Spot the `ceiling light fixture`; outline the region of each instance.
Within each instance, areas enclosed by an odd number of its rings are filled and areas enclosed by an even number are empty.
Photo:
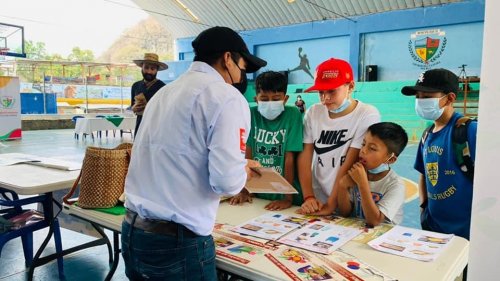
[[[200,22],[199,18],[195,15],[194,14],[188,7],[179,0],[173,0],[192,18],[195,22],[199,23]]]

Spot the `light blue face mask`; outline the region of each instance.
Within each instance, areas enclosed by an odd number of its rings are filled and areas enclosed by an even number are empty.
[[[386,171],[390,169],[389,164],[385,163],[388,161],[395,155],[393,153],[386,161],[377,167],[372,169],[369,169],[368,172],[372,174],[378,174]]]
[[[334,113],[338,113],[342,112],[347,108],[348,108],[351,103],[351,100],[347,97],[346,97],[341,105],[336,109],[329,110],[329,112]]]
[[[422,119],[434,121],[438,119],[443,113],[444,111],[444,107],[440,109],[439,103],[441,99],[446,96],[444,96],[440,98],[429,98],[421,99],[417,98],[415,102],[415,110],[418,116],[420,116]]]
[[[269,120],[273,120],[277,118],[284,110],[284,105],[283,101],[279,100],[281,101],[259,101],[258,104],[258,112],[265,118]]]

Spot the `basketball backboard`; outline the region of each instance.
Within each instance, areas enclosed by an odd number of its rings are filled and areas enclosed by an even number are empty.
[[[0,56],[4,56],[21,57],[25,58],[26,56],[24,46],[24,27],[22,26],[13,25],[5,23],[0,23]]]

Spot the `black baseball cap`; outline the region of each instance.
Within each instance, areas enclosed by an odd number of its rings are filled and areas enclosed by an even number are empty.
[[[456,93],[458,92],[459,84],[459,80],[457,76],[452,72],[446,69],[441,68],[439,69],[434,69],[426,71],[422,73],[414,86],[406,86],[401,89],[402,94],[409,96],[416,95],[416,91],[427,92],[442,92],[446,94],[451,92]]]
[[[217,26],[205,30],[198,35],[192,42],[192,46],[196,56],[200,56],[223,52],[237,52],[243,57],[247,64],[246,71],[248,73],[252,73],[267,65],[267,62],[258,57],[251,54],[241,36],[236,32],[230,28],[226,27]]]

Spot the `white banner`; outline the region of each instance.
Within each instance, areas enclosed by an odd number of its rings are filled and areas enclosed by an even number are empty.
[[[14,77],[0,76],[0,140],[20,139],[22,134],[21,127],[21,120],[20,111],[21,107],[20,92],[20,83],[18,77]]]
[[[500,53],[498,49],[500,42],[500,18],[498,14],[500,7],[500,1],[489,0],[485,2],[485,11],[480,90],[477,140],[473,202],[472,209],[470,255],[469,261],[468,280],[500,280],[500,269],[499,265],[500,253],[500,190],[498,186],[498,166],[497,162],[500,156],[500,134],[498,121],[500,117],[499,105],[500,101],[500,79],[498,79],[498,65],[500,61]]]

